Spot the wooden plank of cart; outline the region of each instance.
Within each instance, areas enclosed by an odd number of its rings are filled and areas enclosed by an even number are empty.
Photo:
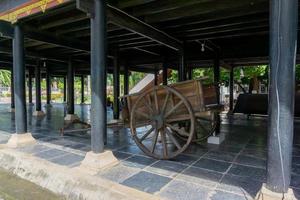
[[[204,79],[192,80],[177,83],[166,86],[156,86],[144,92],[124,96],[125,105],[122,111],[122,115],[125,125],[131,129],[131,134],[138,147],[147,155],[159,159],[170,159],[175,157],[187,149],[191,142],[198,142],[206,139],[215,131],[217,123],[217,114],[223,109],[222,105],[217,104],[217,94],[215,85],[205,85],[202,83]]]

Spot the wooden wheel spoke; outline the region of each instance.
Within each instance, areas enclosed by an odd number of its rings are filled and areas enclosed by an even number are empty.
[[[201,121],[211,122],[213,120],[203,117],[197,117],[197,118],[198,121],[203,120]]]
[[[135,112],[141,116],[145,117],[146,119],[150,119],[150,116],[141,111],[137,110]]]
[[[191,116],[189,115],[185,115],[181,116],[176,116],[175,118],[171,118],[166,120],[167,123],[171,123],[183,121],[190,120],[191,118]]]
[[[155,88],[153,89],[154,97],[155,106],[157,113],[159,113],[159,108],[158,101],[157,92]]]
[[[169,99],[170,93],[171,92],[167,91],[167,94],[165,99],[164,102],[161,112],[163,114],[165,114],[165,110],[167,106],[167,103]]]
[[[152,107],[150,107],[152,106],[148,104],[150,103],[146,100],[148,99],[145,99],[145,97],[142,98],[146,101],[142,101],[143,104],[149,109],[151,113],[154,113],[154,111]]]
[[[153,138],[152,139],[151,153],[154,153],[157,142],[158,137],[159,133],[157,129],[155,129],[155,134]]]
[[[190,133],[188,133],[184,130],[178,128],[170,124],[166,124],[167,126],[168,127],[174,131],[175,131],[184,136],[187,136],[188,138],[189,134]]]
[[[147,131],[143,136],[143,137],[140,138],[140,142],[142,142],[144,140],[153,132],[154,128],[153,127]]]
[[[171,140],[179,150],[180,149],[182,148],[178,141],[177,140],[174,136],[173,133],[171,133],[166,127],[165,131],[166,129],[166,132],[170,138]]]
[[[160,132],[162,133],[159,135],[161,135],[161,139],[163,148],[163,156],[166,158],[168,155],[167,145],[166,138],[166,134],[165,136],[164,132]]]
[[[167,112],[167,115],[166,113],[164,117],[166,118],[172,114],[181,104],[182,106],[183,101],[182,100],[174,106],[171,110]]]

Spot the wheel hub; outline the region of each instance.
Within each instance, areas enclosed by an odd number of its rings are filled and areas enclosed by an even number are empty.
[[[164,118],[162,114],[157,114],[159,115],[154,115],[153,120],[157,127],[159,129],[163,128],[164,124]]]

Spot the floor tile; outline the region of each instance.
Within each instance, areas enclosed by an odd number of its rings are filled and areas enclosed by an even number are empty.
[[[127,186],[132,187],[145,192],[152,193],[159,192],[163,186],[164,186],[171,181],[171,179],[166,177],[151,173],[142,171],[135,175],[134,175],[131,177],[122,182],[122,184]]]
[[[199,159],[199,157],[189,155],[181,154],[175,157],[176,158],[171,159],[172,161],[179,162],[179,163],[189,165],[193,163]]]
[[[84,158],[84,156],[82,156],[75,154],[71,153],[67,153],[60,157],[57,157],[53,159],[51,159],[51,162],[61,165],[69,166],[72,165],[80,163]]]
[[[56,149],[49,149],[51,150],[44,151],[34,154],[34,156],[48,160],[58,156],[62,156],[66,154],[68,152]]]
[[[236,155],[236,154],[224,152],[216,151],[211,151],[207,153],[203,156],[206,158],[208,158],[222,161],[231,162],[233,161]]]
[[[152,165],[150,166],[152,167],[147,167],[145,170],[150,172],[166,176],[173,177],[177,175],[177,174],[181,172],[189,166],[184,165],[171,161],[166,161],[162,160]]]
[[[248,177],[244,177],[231,175],[225,175],[222,179],[221,183],[217,186],[217,190],[218,189],[234,193],[244,196],[251,196],[253,199],[255,196],[261,188],[263,183],[256,180],[250,179]]]
[[[121,164],[118,165],[110,169],[100,173],[100,174],[98,175],[102,177],[118,183],[122,182],[132,176],[140,172],[140,169],[136,168],[128,167]]]
[[[210,200],[249,200],[249,197],[244,196],[235,194],[222,191],[218,191],[218,189],[216,192],[215,190],[210,198]]]
[[[208,188],[202,187],[196,184],[191,183],[180,180],[173,180],[160,192],[160,196],[166,199],[171,200],[204,200],[208,198],[208,195],[210,191]]]
[[[252,166],[261,168],[265,169],[266,167],[267,161],[263,159],[258,158],[244,155],[239,155],[235,161],[235,162],[239,164]]]
[[[220,161],[204,158],[202,158],[193,165],[194,167],[198,167],[209,170],[216,171],[222,173],[226,172],[229,167],[231,164],[231,163]]]
[[[251,179],[253,179],[259,181],[266,181],[266,170],[262,169],[263,168],[258,168],[247,166],[235,164],[233,164],[228,173],[229,174],[243,177],[247,177]]]
[[[133,167],[141,168],[142,169],[154,163],[155,162],[156,162],[158,161],[152,158],[140,156],[134,156],[132,157],[131,157],[123,161],[122,161],[124,165],[128,166]]]
[[[116,158],[120,160],[123,160],[128,158],[134,155],[132,154],[127,153],[116,151],[113,152],[113,153]]]
[[[222,174],[220,173],[206,170],[195,167],[190,167],[177,176],[176,179],[182,180],[194,183],[197,183],[203,186],[210,187],[214,187],[218,183],[222,176]]]

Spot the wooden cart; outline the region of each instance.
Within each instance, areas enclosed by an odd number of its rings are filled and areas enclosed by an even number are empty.
[[[159,159],[170,159],[178,155],[185,150],[192,141],[197,142],[205,139],[215,131],[217,122],[216,114],[222,110],[223,106],[217,104],[217,98],[216,87],[212,85],[202,85],[203,78],[198,80],[192,80],[181,82],[166,86],[156,86],[142,93],[138,93],[124,96],[124,100],[126,106],[123,107],[122,115],[125,122],[130,128],[132,137],[135,142],[138,146],[146,155]]]

